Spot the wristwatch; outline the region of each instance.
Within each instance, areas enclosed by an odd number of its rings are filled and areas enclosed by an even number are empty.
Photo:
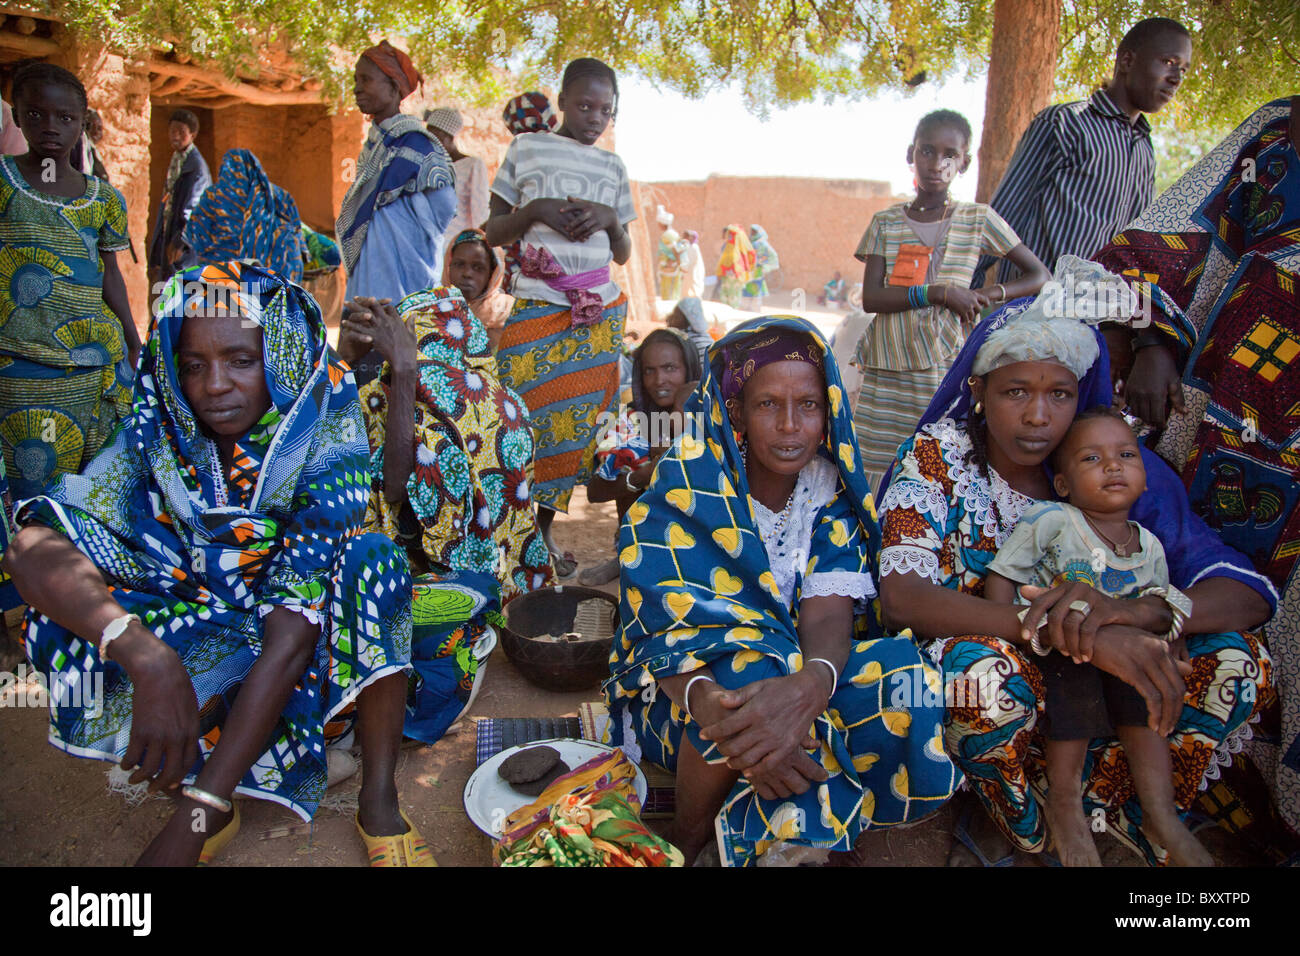
[[[1175,587],[1171,585],[1166,588],[1157,586],[1146,588],[1141,592],[1139,596],[1156,596],[1165,600],[1171,610],[1171,627],[1163,639],[1168,643],[1172,643],[1180,637],[1183,629],[1193,610],[1193,603],[1187,595]]]

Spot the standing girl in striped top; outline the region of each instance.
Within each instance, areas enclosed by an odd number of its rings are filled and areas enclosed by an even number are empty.
[[[986,204],[955,202],[949,197],[950,183],[970,166],[971,130],[966,118],[952,110],[938,110],[921,118],[906,158],[913,167],[918,194],[913,202],[896,205],[875,214],[856,252],[856,258],[865,263],[862,310],[876,315],[859,342],[856,361],[865,375],[854,413],[854,426],[869,484],[874,490],[894,458],[899,444],[909,437],[965,339],[963,324],[972,327],[984,307],[1011,299],[1036,294],[1051,274],[998,215]],[[972,290],[968,287],[980,254],[1008,257],[1021,271],[1020,279],[986,290]]]
[[[627,263],[632,245],[625,226],[637,217],[626,170],[619,156],[594,145],[615,116],[618,92],[615,71],[599,60],[583,57],[565,67],[558,104],[564,120],[556,133],[526,132],[513,139],[494,182],[485,232],[491,247],[523,242],[518,263],[512,264],[511,291],[516,301],[499,343],[496,358],[502,382],[526,402],[537,446],[532,495],[538,506],[538,522],[562,579],[576,571],[576,560],[558,550],[550,533],[555,511],[567,511],[573,487],[591,476],[602,414],[616,412],[619,387],[619,363],[628,299],[609,275],[611,263]]]

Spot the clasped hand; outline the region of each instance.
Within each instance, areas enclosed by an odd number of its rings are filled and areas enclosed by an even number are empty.
[[[1046,614],[1045,643],[1078,662],[1088,662],[1134,687],[1144,697],[1148,710],[1148,726],[1163,737],[1172,733],[1183,708],[1185,693],[1184,676],[1191,673],[1190,657],[1182,640],[1169,645],[1161,638],[1137,626],[1136,602],[1114,599],[1081,582],[1071,582],[1048,589],[1026,586],[1021,589],[1021,594],[1032,601],[1024,620],[1024,634],[1032,634],[1039,620]],[[1069,607],[1075,601],[1085,601],[1091,608],[1087,615]]]
[[[570,196],[566,200],[552,199],[535,200],[532,204],[534,217],[574,242],[583,242],[597,232],[611,228],[618,224],[614,210],[608,206]]]
[[[414,359],[416,348],[414,332],[402,318],[389,299],[377,299],[369,297],[358,297],[348,302],[340,327],[339,353],[345,362],[354,365],[373,347],[390,365],[403,358]]]
[[[756,681],[732,692],[714,683],[705,683],[693,692],[692,713],[701,726],[700,737],[713,742],[731,769],[742,772],[763,799],[779,799],[806,792],[812,784],[826,780],[829,774],[808,754],[821,745],[812,732],[814,719],[824,712],[829,698],[829,679],[815,668],[786,676]]]

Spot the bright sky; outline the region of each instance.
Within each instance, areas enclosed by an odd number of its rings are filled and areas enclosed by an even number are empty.
[[[617,150],[633,179],[649,182],[707,178],[710,173],[737,175],[778,175],[885,180],[899,193],[911,193],[913,180],[904,156],[919,117],[937,108],[952,108],[966,115],[974,131],[973,151],[980,141],[985,93],[985,77],[967,83],[957,78],[939,88],[929,83],[910,96],[888,93],[854,102],[840,99],[831,104],[807,103],[772,112],[765,122],[746,110],[736,89],[715,92],[700,100],[689,100],[673,92],[657,90],[644,80],[620,76],[620,99],[616,133]],[[974,160],[969,171],[958,179],[952,191],[954,198],[973,201],[977,172]]]

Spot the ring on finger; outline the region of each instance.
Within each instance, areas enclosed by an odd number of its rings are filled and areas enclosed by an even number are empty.
[[[1086,600],[1076,600],[1071,602],[1068,606],[1069,611],[1076,611],[1087,617],[1092,611],[1091,605]]]

